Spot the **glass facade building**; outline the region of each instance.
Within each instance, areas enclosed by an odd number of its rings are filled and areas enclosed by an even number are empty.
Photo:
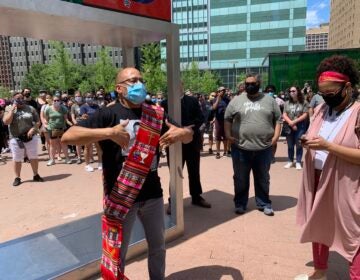
[[[305,50],[306,15],[307,0],[173,0],[173,22],[180,25],[180,58],[183,68],[193,61],[197,61],[201,69],[210,69],[218,71],[225,85],[233,88],[238,75],[248,71],[261,72],[262,64],[268,53],[300,51]]]

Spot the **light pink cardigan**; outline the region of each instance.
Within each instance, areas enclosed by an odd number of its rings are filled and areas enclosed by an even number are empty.
[[[330,153],[327,158],[320,179],[317,191],[315,197],[314,186],[314,180],[315,176],[314,165],[315,150],[308,150],[306,153],[302,181],[297,208],[297,223],[302,226],[301,243],[310,242],[316,242],[327,245],[340,254],[346,259],[351,262],[359,249],[360,243],[360,165],[356,165],[341,159]],[[360,110],[360,103],[356,102],[349,110],[352,110],[350,117],[334,139],[334,143],[353,148],[360,149],[360,142],[355,133],[355,127],[358,114]],[[307,134],[307,137],[317,136],[322,124],[327,105],[323,105],[315,112],[313,120]]]

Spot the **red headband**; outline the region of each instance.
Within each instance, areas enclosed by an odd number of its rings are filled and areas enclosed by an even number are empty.
[[[337,82],[349,82],[349,77],[341,73],[333,71],[326,71],[320,74],[319,78],[318,82],[330,81]]]

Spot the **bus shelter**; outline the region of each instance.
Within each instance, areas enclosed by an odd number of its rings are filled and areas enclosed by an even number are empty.
[[[0,0],[0,35],[17,36],[48,40],[52,40],[118,47],[122,47],[123,67],[134,66],[134,47],[166,39],[166,64],[168,91],[169,114],[179,123],[181,119],[180,100],[179,33],[178,26],[170,22],[171,14],[171,1],[109,0],[77,0],[73,1],[51,0]],[[101,232],[100,215],[93,218],[80,220],[60,226],[52,230],[50,234],[47,230],[26,236],[0,244],[0,266],[1,276],[11,279],[79,279],[88,277],[99,272],[99,263],[101,255]],[[182,235],[184,229],[181,154],[181,144],[179,143],[170,147],[170,187],[172,215],[166,217],[166,240],[170,241]],[[135,226],[128,254],[128,258],[141,254],[146,250],[146,244],[140,224]],[[157,7],[150,7],[156,3]]]

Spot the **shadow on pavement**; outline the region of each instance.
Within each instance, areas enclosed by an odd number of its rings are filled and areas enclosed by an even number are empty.
[[[272,206],[274,211],[283,211],[287,209],[295,207],[297,204],[297,198],[292,197],[288,196],[274,195],[270,195],[270,198],[272,202]]]
[[[54,175],[43,177],[43,178],[45,182],[48,181],[52,181],[61,180],[68,177],[72,175],[73,174],[56,174],[58,175]]]
[[[240,271],[234,268],[215,265],[210,266],[203,266],[189,269],[181,271],[171,274],[164,279],[169,280],[186,280],[190,279],[203,280],[220,280],[224,276],[226,276],[226,279],[243,280],[243,277]]]

